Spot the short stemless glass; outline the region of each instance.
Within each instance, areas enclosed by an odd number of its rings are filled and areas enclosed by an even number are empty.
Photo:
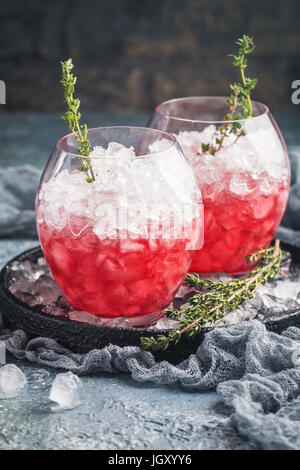
[[[126,317],[133,326],[150,323],[162,315],[161,311],[169,305],[189,268],[193,250],[201,247],[203,236],[203,213],[200,194],[190,165],[184,156],[174,136],[162,131],[136,127],[108,127],[88,130],[88,136],[93,150],[90,155],[95,181],[88,183],[85,172],[80,171],[81,163],[77,151],[78,145],[71,133],[59,140],[50,158],[42,176],[36,199],[36,218],[39,237],[44,254],[52,273],[63,293],[74,309],[87,312],[105,318]]]
[[[215,273],[219,272],[242,273],[250,269],[244,256],[268,247],[279,225],[286,207],[288,197],[290,180],[290,168],[286,145],[279,129],[267,106],[261,103],[253,101],[253,117],[239,121],[246,135],[238,137],[232,133],[224,139],[221,149],[213,155],[206,151],[207,143],[218,148],[219,144],[216,140],[216,131],[225,124],[224,116],[229,112],[225,97],[192,97],[171,100],[158,105],[150,121],[149,127],[165,130],[174,134],[186,156],[190,161],[194,170],[198,185],[202,192],[205,211],[204,222],[204,246],[202,250],[194,252],[190,270],[202,273]]]

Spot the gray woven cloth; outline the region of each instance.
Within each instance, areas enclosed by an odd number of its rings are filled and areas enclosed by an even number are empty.
[[[300,212],[300,150],[299,146],[289,147],[289,152],[291,164],[291,173],[292,177],[291,182],[291,188],[287,208],[282,221],[282,224],[279,228],[277,234],[281,241],[296,246],[300,249],[300,220],[299,216]]]
[[[0,238],[8,237],[37,238],[35,219],[35,213],[34,208],[35,196],[40,176],[40,170],[30,165],[25,164],[20,166],[4,168],[0,168]]]
[[[189,391],[198,392],[216,390],[220,395],[222,401],[228,406],[237,431],[244,437],[249,439],[263,449],[300,449],[300,328],[290,327],[281,335],[269,332],[261,322],[256,320],[230,327],[216,329],[208,333],[196,353],[176,366],[166,362],[156,362],[152,354],[137,347],[122,347],[111,345],[100,350],[94,350],[86,354],[75,354],[59,345],[56,341],[48,338],[37,338],[29,341],[23,331],[5,332],[0,333],[0,338],[4,340],[8,351],[19,359],[26,359],[33,363],[73,372],[79,375],[107,373],[127,373],[137,382],[150,382],[162,385],[179,385]]]

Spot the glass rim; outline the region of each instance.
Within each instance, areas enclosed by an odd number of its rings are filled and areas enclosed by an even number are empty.
[[[135,158],[150,158],[156,155],[163,153],[172,148],[178,144],[175,136],[171,133],[163,130],[151,128],[143,126],[100,126],[98,127],[88,128],[88,132],[91,131],[112,129],[115,130],[135,129],[141,131],[151,132],[155,132],[159,134],[163,134],[171,140],[172,142],[169,147],[161,150],[146,154],[142,155],[135,156]],[[87,155],[82,155],[78,153],[72,152],[66,150],[61,147],[62,143],[69,137],[75,136],[71,131],[70,133],[66,134],[59,139],[56,144],[56,149],[60,151],[65,153],[72,158],[89,158],[97,160],[107,160],[115,157],[90,157]]]
[[[205,120],[182,118],[178,117],[171,114],[167,114],[163,113],[161,109],[164,105],[181,101],[197,100],[212,99],[220,100],[222,99],[227,100],[229,96],[220,96],[206,95],[208,96],[202,95],[204,96],[199,96],[181,97],[163,101],[155,107],[155,111],[159,114],[164,117],[183,122],[206,124],[220,124],[229,123],[225,120]],[[265,114],[269,113],[269,107],[263,103],[259,101],[255,100],[251,100],[251,103],[253,103],[263,107],[263,112],[262,112],[256,116],[251,116],[251,117],[238,120],[233,120],[229,122],[243,122],[244,122],[259,118]]]

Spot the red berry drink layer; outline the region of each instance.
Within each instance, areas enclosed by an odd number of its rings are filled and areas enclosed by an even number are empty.
[[[267,248],[272,240],[280,223],[286,206],[288,195],[288,188],[286,183],[279,184],[273,186],[271,194],[264,194],[257,189],[255,196],[251,195],[251,199],[236,196],[232,193],[224,191],[219,192],[213,197],[206,197],[209,191],[207,187],[201,187],[203,192],[205,212],[204,219],[204,247],[199,251],[194,252],[190,270],[206,274],[219,272],[236,273],[241,273],[250,269],[245,256],[261,249]]]
[[[74,237],[68,224],[60,231],[44,223],[38,225],[39,236],[45,257],[53,274],[63,293],[74,308],[104,317],[133,317],[159,311],[168,306],[182,282],[191,260],[192,252],[187,250],[186,241],[181,239],[171,240],[127,239],[123,240],[101,239],[94,233],[92,227],[88,227],[82,231],[79,237]],[[83,228],[86,223],[82,221]]]

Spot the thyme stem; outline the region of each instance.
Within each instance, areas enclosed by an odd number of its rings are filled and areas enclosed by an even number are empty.
[[[219,127],[214,136],[214,142],[211,144],[202,143],[202,153],[209,153],[213,155],[223,147],[224,140],[231,134],[235,135],[236,137],[233,143],[236,143],[238,139],[246,134],[240,121],[245,118],[251,117],[253,113],[253,108],[250,95],[257,83],[257,78],[251,79],[245,77],[245,69],[247,66],[247,55],[254,51],[255,47],[254,42],[252,38],[244,34],[241,38],[235,41],[239,48],[237,54],[232,56],[234,57],[233,66],[239,68],[241,76],[241,83],[236,83],[229,85],[232,91],[227,101],[229,112],[224,118],[226,122]],[[242,111],[237,111],[238,108]]]
[[[250,116],[248,117],[251,117],[253,113],[253,109],[251,100],[250,95],[251,94],[247,93],[247,100],[249,108],[249,112]],[[241,66],[240,70],[242,79],[242,82],[245,89],[247,86],[245,76],[244,70]],[[244,55],[242,55],[242,61],[244,61]]]
[[[228,281],[217,281],[203,280],[198,275],[193,276],[187,275],[186,282],[200,289],[206,288],[207,292],[194,295],[189,301],[191,306],[180,310],[172,310],[166,313],[171,317],[178,318],[183,314],[184,318],[179,324],[178,329],[170,332],[168,336],[151,337],[149,338],[145,337],[141,338],[141,343],[144,348],[157,350],[162,349],[166,349],[171,342],[177,343],[184,334],[193,335],[200,331],[201,326],[207,322],[213,323],[224,316],[225,314],[234,309],[253,296],[258,285],[266,283],[269,280],[273,280],[279,271],[282,257],[279,240],[276,240],[274,246],[256,253],[247,257],[248,261],[251,262],[260,260],[260,265],[256,268],[244,279]]]
[[[74,66],[71,58],[64,62],[61,62],[62,72],[62,77],[61,82],[64,88],[64,97],[68,108],[65,114],[62,118],[68,125],[79,145],[78,150],[81,157],[78,157],[82,165],[79,170],[86,173],[87,178],[87,182],[91,183],[91,182],[95,181],[95,177],[92,166],[91,158],[89,157],[90,151],[90,143],[87,136],[87,124],[80,125],[79,123],[81,116],[80,111],[79,113],[80,100],[74,98],[74,90],[77,79],[71,72]]]
[[[244,291],[250,287],[253,284],[261,277],[263,273],[269,270],[272,266],[274,261],[270,261],[268,264],[263,267],[256,273],[254,277],[250,277],[250,278],[246,283],[245,285],[235,292],[228,298],[227,302],[229,303],[237,297]],[[201,316],[189,325],[184,328],[180,331],[180,335],[181,335],[194,326],[201,321]],[[222,308],[223,305],[224,304],[220,303],[217,305],[208,312],[206,313],[209,315]],[[277,239],[275,243],[274,257],[277,257],[279,253],[279,240]]]

